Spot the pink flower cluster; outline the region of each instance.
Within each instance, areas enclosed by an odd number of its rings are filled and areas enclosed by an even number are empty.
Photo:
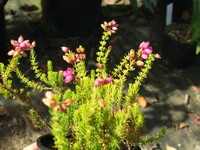
[[[9,56],[18,57],[16,56],[21,55],[25,57],[28,55],[23,51],[27,50],[30,50],[34,48],[36,45],[35,41],[34,40],[31,44],[29,40],[24,40],[23,36],[19,36],[18,40],[15,40],[11,39],[10,41],[12,45],[13,45],[15,49],[14,50],[10,50],[8,53]]]
[[[62,76],[65,78],[65,82],[68,83],[72,81],[74,73],[74,69],[72,68],[67,68],[66,70],[62,71]]]
[[[152,47],[150,46],[150,42],[142,42],[139,46],[140,49],[142,49],[141,54],[142,54],[141,57],[146,60],[147,58],[148,60],[148,57],[153,51]]]
[[[107,31],[109,35],[111,35],[115,33],[116,33],[116,32],[118,29],[119,24],[117,24],[115,20],[111,20],[113,21],[107,22],[105,20],[104,24],[101,24],[101,26],[106,33]]]
[[[100,85],[107,84],[111,82],[112,82],[113,79],[110,77],[105,78],[101,77],[97,78],[94,82],[94,86],[96,87],[99,87]]]
[[[83,47],[79,48],[76,49],[78,53],[72,53],[68,47],[62,46],[61,48],[65,54],[63,57],[63,58],[67,63],[72,64],[76,62],[78,62],[82,60],[85,60],[86,59],[86,55],[84,53],[85,49]]]

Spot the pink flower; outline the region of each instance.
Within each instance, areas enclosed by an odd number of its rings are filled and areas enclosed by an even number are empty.
[[[36,42],[34,41],[31,43],[32,47],[35,47],[36,46]]]
[[[19,36],[18,41],[20,43],[22,43],[24,40],[23,36]]]
[[[98,62],[97,67],[101,69],[102,67],[103,69],[103,66],[100,62],[99,64]]]
[[[147,58],[148,60],[148,54],[144,53],[141,55],[142,58],[146,60]]]
[[[74,73],[74,69],[72,68],[67,68],[67,70],[63,71],[62,70],[62,75],[65,77],[69,75],[73,75]]]
[[[117,25],[115,20],[112,20],[111,22],[112,26],[113,26]]]
[[[36,45],[35,41],[30,44],[30,41],[28,40],[24,40],[23,36],[19,36],[18,41],[15,40],[11,40],[11,44],[15,47],[18,48],[18,51],[20,47],[21,49],[22,50],[29,50],[35,47]]]
[[[94,87],[97,87],[101,85],[99,81],[98,80],[97,78],[94,82]]]
[[[67,83],[71,82],[73,78],[72,75],[68,75],[66,76],[65,77],[65,83]]]
[[[151,47],[144,49],[143,52],[144,50],[147,54],[151,54],[153,50],[152,49]]]
[[[143,50],[142,50],[141,54],[142,52],[142,57],[143,59],[147,59],[149,55],[150,54],[151,54],[153,50],[150,48],[152,47],[148,48],[147,48]]]
[[[105,78],[101,77],[97,78],[94,82],[94,86],[97,87],[101,85],[110,83],[112,80],[112,78],[110,77]]]
[[[119,23],[118,25],[115,20],[112,20],[111,23],[111,29],[114,31],[118,30]]]
[[[141,50],[141,57],[146,60],[147,58],[148,60],[148,56],[153,52],[151,45],[150,47],[150,42],[142,42],[139,46],[139,47]]]
[[[62,52],[68,53],[69,52],[69,48],[64,46],[63,46],[60,48],[64,51]]]
[[[96,79],[94,83],[94,86],[97,87],[103,84],[104,84],[104,78],[102,77],[100,77]]]
[[[142,42],[139,46],[139,48],[144,49],[149,48],[150,44],[150,42]]]
[[[108,83],[112,82],[113,79],[111,77],[107,77],[104,81],[104,84],[108,84]]]
[[[86,57],[86,55],[82,53],[80,54],[75,54],[75,58],[76,62],[79,62],[85,59]]]
[[[29,40],[24,40],[23,36],[19,36],[18,40],[14,40],[12,39],[11,38],[10,43],[13,45],[14,49],[9,51],[8,54],[9,55],[14,57],[18,57],[16,56],[21,55],[25,57],[27,56],[25,52],[24,51],[33,49],[36,45],[35,41],[34,40],[31,44]]]
[[[62,70],[62,75],[65,79],[66,84],[67,83],[71,82],[73,78],[74,70],[73,68],[67,68],[67,70],[63,71]]]
[[[101,25],[101,26],[105,32],[106,32],[110,35],[114,34],[114,32],[115,34],[118,29],[119,24],[117,24],[115,20],[111,20],[113,21],[107,22],[106,21],[102,24]]]

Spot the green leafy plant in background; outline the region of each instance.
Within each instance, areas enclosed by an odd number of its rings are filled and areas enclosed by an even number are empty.
[[[198,0],[193,0],[193,6],[192,19],[191,24],[192,36],[192,40],[194,40],[197,44],[196,50],[196,54],[199,54],[200,52],[200,18],[199,20],[200,16],[200,1]]]
[[[141,130],[144,125],[144,115],[140,112],[140,108],[137,102],[138,94],[140,88],[143,82],[151,68],[155,58],[159,58],[159,54],[153,54],[153,50],[149,42],[142,42],[137,51],[132,49],[123,57],[118,65],[112,69],[109,66],[109,55],[113,47],[107,44],[113,34],[117,32],[118,28],[118,24],[114,20],[101,24],[103,31],[102,38],[99,43],[99,48],[96,54],[96,68],[92,70],[87,70],[85,59],[85,48],[81,46],[77,47],[76,51],[72,51],[67,47],[63,46],[61,47],[64,53],[63,58],[68,64],[66,70],[54,71],[52,60],[47,62],[47,72],[39,68],[34,48],[36,46],[35,42],[30,43],[29,39],[25,41],[21,35],[17,40],[10,40],[15,49],[8,52],[8,55],[12,56],[7,66],[0,62],[0,75],[1,80],[0,87],[0,93],[6,98],[10,97],[18,100],[24,104],[30,109],[30,113],[36,122],[40,116],[44,122],[51,127],[51,130],[54,137],[55,147],[60,150],[73,149],[119,149],[123,146],[128,149],[155,142],[164,136],[166,129],[164,126],[157,135],[150,137],[144,137]],[[39,114],[38,107],[32,104],[33,99],[30,93],[33,89],[44,94],[42,101],[45,105],[49,107],[49,112],[51,116],[50,124]],[[27,77],[20,67],[20,60],[24,57],[28,56],[27,51],[30,51],[29,57],[30,65],[35,77]],[[13,84],[17,76],[21,84]],[[126,81],[128,76],[132,78],[131,82]],[[137,76],[132,75],[133,70]]]
[[[139,9],[137,8],[143,6],[148,9],[151,13],[154,13],[154,7],[156,6],[157,0],[141,0],[143,1],[139,0],[130,0],[131,5],[134,10],[135,10]]]
[[[107,4],[107,6],[111,6],[111,10],[107,9],[102,9],[103,13],[107,16],[113,16],[110,18],[118,18],[132,14],[137,15],[138,15],[139,11],[137,11],[141,8],[143,8],[149,12],[147,13],[154,13],[155,5],[156,7],[157,0],[126,0],[114,0]],[[115,7],[112,7],[113,6]]]

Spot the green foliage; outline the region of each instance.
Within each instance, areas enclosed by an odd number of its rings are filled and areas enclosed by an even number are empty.
[[[26,86],[32,88],[34,90],[40,90],[41,91],[49,89],[47,88],[38,82],[33,81],[29,79],[29,78],[24,76],[23,73],[18,69],[20,68],[16,68],[16,71],[15,71],[18,78],[20,79],[21,83],[22,83]]]
[[[35,74],[35,78],[40,78],[42,74],[41,70],[39,69],[38,62],[36,62],[36,55],[34,50],[31,50],[30,53],[30,61],[32,69],[33,70]]]
[[[117,68],[114,68],[114,72],[113,70],[112,74],[114,77],[118,77],[119,80],[123,82],[127,81],[126,80],[127,75],[128,76],[130,72],[135,70],[134,65],[135,61],[133,60],[128,60],[127,58],[130,54],[130,52],[128,54],[123,57],[125,58],[122,58],[120,64],[115,67]],[[131,51],[133,50],[129,50]]]
[[[69,127],[70,123],[69,120],[69,116],[66,115],[62,113],[59,113],[53,110],[50,111],[50,112],[52,116],[51,120],[52,134],[55,135],[54,138],[55,144],[57,149],[58,148],[59,150],[63,150],[70,149],[70,138],[66,138],[68,135],[70,131],[69,131],[70,129],[65,127]]]
[[[200,18],[199,20],[200,16],[200,1],[198,0],[193,0],[193,5],[192,20],[191,24],[192,34],[192,40],[193,40],[197,43],[196,54],[199,54],[200,52]]]
[[[33,122],[35,127],[38,128],[42,128],[44,125],[42,121],[41,123],[41,118],[38,113],[37,111],[32,108],[32,109],[29,110],[29,115]]]

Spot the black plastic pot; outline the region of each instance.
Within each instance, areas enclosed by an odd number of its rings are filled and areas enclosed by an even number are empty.
[[[140,150],[142,149],[138,146],[133,147],[132,145],[132,147],[128,147],[122,143],[121,148],[118,150]]]
[[[37,139],[37,141],[36,142],[38,146],[40,149],[41,150],[58,150],[52,147],[54,146],[53,135],[51,134],[46,134],[41,136]]]
[[[38,141],[36,141],[38,146],[40,149],[41,150],[58,150],[52,147],[54,146],[53,135],[51,134],[46,134],[44,135],[43,135],[36,140]],[[129,148],[122,143],[121,148],[118,150],[130,150],[128,149],[135,150],[141,150],[141,148],[139,146],[135,147],[133,147]]]
[[[6,5],[7,1],[8,0],[0,0],[0,62],[2,62],[6,63],[8,58],[8,56],[6,50],[6,32],[5,21],[4,6]]]
[[[196,44],[194,43],[183,43],[179,41],[173,39],[167,34],[169,33],[164,32],[163,37],[163,41],[161,54],[162,58],[164,61],[164,63],[170,67],[178,68],[182,68],[190,66],[194,61],[195,60],[196,52]]]
[[[82,36],[88,34],[91,30],[99,25],[99,21],[101,12],[101,0],[86,0],[88,1],[80,0],[75,0],[77,1],[69,0],[61,0],[57,1],[51,0],[41,0],[42,6],[43,15],[43,19],[44,23],[46,23],[48,27],[52,26],[56,31],[57,36],[58,35],[64,36]]]

